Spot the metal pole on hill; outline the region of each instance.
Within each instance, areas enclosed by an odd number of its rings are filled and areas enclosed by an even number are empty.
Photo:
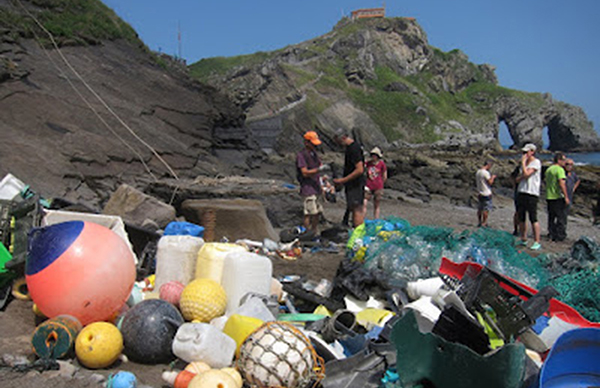
[[[182,51],[181,36],[180,23],[178,20],[178,52],[177,57],[178,55],[178,60],[181,61],[182,57]]]

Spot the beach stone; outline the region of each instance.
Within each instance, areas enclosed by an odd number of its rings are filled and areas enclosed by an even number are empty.
[[[264,207],[260,201],[244,199],[218,199],[196,200],[191,199],[182,202],[182,213],[188,221],[205,227],[204,240],[209,241],[219,241],[224,237],[232,241],[244,238],[261,241],[266,238],[278,241],[278,237],[271,223],[268,218]]]
[[[175,208],[126,184],[122,184],[112,195],[103,210],[103,214],[121,216],[125,221],[140,227],[142,227],[150,222],[156,223],[160,228],[164,228],[169,223],[175,220],[176,216],[176,212]]]
[[[70,379],[74,377],[77,372],[79,368],[72,364],[71,362],[62,360],[57,360],[57,361],[61,369],[50,371],[44,372],[44,376],[48,378],[55,378],[57,377],[66,379]]]
[[[103,375],[98,373],[92,373],[88,378],[90,381],[95,383],[100,384],[104,383],[106,380],[106,376]]]

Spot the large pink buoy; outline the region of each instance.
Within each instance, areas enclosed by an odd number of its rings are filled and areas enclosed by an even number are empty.
[[[70,221],[32,230],[29,236],[29,247],[26,268],[26,283],[31,297],[43,314],[51,318],[59,315],[66,314],[74,316],[84,325],[92,322],[108,320],[124,305],[130,294],[135,281],[136,271],[134,258],[125,241],[110,229],[95,223],[82,221]]]

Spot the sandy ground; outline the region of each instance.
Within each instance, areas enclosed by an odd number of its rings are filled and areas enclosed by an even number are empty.
[[[58,372],[53,371],[41,373],[32,371],[26,373],[12,372],[6,368],[0,368],[0,387],[6,388],[19,387],[31,388],[36,387],[98,387],[103,378],[116,371],[125,370],[135,373],[141,384],[157,387],[165,386],[160,377],[162,371],[170,369],[170,365],[142,365],[130,362],[117,364],[108,369],[93,371],[81,367],[76,360],[71,360],[70,366]],[[458,207],[452,205],[442,198],[435,198],[431,203],[421,203],[410,199],[402,200],[399,194],[388,190],[382,206],[382,217],[397,216],[406,219],[413,225],[433,225],[453,227],[459,231],[476,228],[476,209],[467,207]],[[32,302],[13,300],[4,311],[0,312],[0,355],[24,356],[30,360],[36,359],[31,349],[30,338],[35,328],[36,322],[32,309]],[[317,281],[323,278],[332,279],[343,254],[326,253],[322,251],[314,254],[307,252],[295,261],[274,259],[274,275],[278,276],[291,274],[302,275]],[[543,252],[566,252],[575,240],[584,234],[600,242],[600,229],[591,225],[591,220],[570,217],[568,228],[568,241],[557,243],[542,239]],[[508,231],[512,231],[513,204],[510,198],[495,197],[495,208],[490,216],[490,227]],[[342,218],[344,210],[343,200],[335,204],[327,204],[324,216],[331,223],[339,222]],[[546,214],[540,205],[540,219],[542,227],[542,234],[546,234]],[[369,217],[373,209],[369,206]]]

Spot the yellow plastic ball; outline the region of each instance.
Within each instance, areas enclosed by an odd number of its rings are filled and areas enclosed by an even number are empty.
[[[92,369],[96,369],[108,367],[116,361],[123,349],[123,338],[120,332],[116,326],[110,323],[104,322],[96,322],[88,325],[78,334],[75,344],[75,349],[76,355],[80,363],[86,367]]]
[[[188,321],[197,320],[203,322],[208,322],[214,318],[218,317],[224,314],[227,302],[227,297],[222,285],[211,279],[196,279],[188,284],[184,289],[181,295],[180,304],[180,309],[184,318]]]

